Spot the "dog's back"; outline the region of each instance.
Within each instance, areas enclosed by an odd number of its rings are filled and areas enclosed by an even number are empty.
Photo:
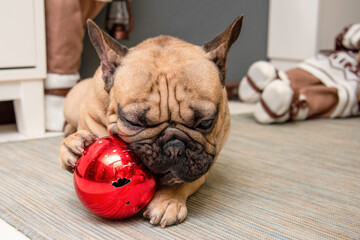
[[[69,92],[66,97],[63,111],[65,117],[66,123],[64,128],[64,132],[66,136],[71,134],[77,131],[77,128],[80,115],[80,107],[86,95],[87,89],[89,84],[92,79],[93,78],[89,78],[84,80],[83,80],[76,84]]]

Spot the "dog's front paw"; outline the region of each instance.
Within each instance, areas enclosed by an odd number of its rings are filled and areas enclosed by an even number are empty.
[[[147,207],[143,214],[145,218],[150,219],[150,223],[154,225],[158,225],[159,224],[163,227],[169,226],[171,225],[178,224],[184,221],[187,215],[186,199],[182,199],[182,198],[178,196],[174,196],[173,194],[169,194],[169,192],[160,190],[154,197]]]
[[[83,152],[85,148],[98,139],[98,137],[92,133],[85,130],[80,130],[70,135],[63,140],[60,146],[60,161],[61,167],[69,171],[69,172],[73,172],[74,170],[75,165],[78,159]]]

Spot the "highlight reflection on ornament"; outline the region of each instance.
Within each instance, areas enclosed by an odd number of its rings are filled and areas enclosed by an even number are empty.
[[[129,217],[141,211],[150,201],[155,193],[156,183],[152,174],[145,168],[122,140],[114,137],[106,137],[98,140],[87,147],[75,166],[74,179],[74,184],[76,192],[81,202],[88,210],[101,217],[112,219],[121,219]]]

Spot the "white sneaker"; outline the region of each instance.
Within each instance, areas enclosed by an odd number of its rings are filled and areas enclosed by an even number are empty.
[[[258,122],[266,124],[273,123],[281,123],[287,121],[290,117],[290,108],[294,92],[286,82],[277,79],[271,82],[264,90],[261,95],[260,102],[257,103],[255,108],[254,115],[255,118]]]
[[[45,111],[46,115],[45,120],[45,124],[46,130],[51,131],[62,131],[64,126],[65,120],[63,113],[63,108],[65,100],[65,97],[59,96],[50,95],[46,94],[45,97]]]
[[[64,127],[65,119],[63,113],[63,108],[65,101],[65,94],[58,94],[60,93],[52,94],[47,94],[47,92],[59,90],[62,92],[67,89],[69,89],[76,84],[76,83],[80,78],[79,74],[60,74],[48,73],[45,82],[45,124],[46,130],[51,131],[62,131]]]
[[[257,61],[251,65],[246,76],[242,79],[239,85],[239,89],[238,91],[239,97],[242,101],[251,103],[259,101],[261,93],[267,85],[278,77],[277,69],[271,63],[264,61]]]

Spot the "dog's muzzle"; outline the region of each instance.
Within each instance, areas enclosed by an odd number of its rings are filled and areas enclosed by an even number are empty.
[[[185,144],[180,140],[179,139],[175,139],[166,143],[162,148],[162,154],[165,161],[171,165],[172,165],[178,161],[184,161],[186,156],[185,152],[186,148]]]
[[[171,185],[182,182],[191,182],[199,178],[208,171],[213,161],[214,157],[213,155],[206,153],[202,145],[192,139],[184,132],[176,128],[169,127],[162,132],[156,139],[148,139],[136,142],[130,143],[130,146],[134,152],[148,169],[157,175],[162,185]]]

